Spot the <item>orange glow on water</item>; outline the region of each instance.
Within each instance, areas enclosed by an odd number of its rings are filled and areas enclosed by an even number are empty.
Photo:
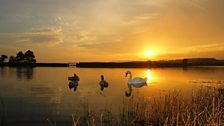
[[[152,81],[152,77],[151,70],[147,70],[146,72],[147,78],[147,83],[150,83]]]

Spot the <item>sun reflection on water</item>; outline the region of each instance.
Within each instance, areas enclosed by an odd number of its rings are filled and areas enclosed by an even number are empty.
[[[146,72],[147,78],[147,83],[150,83],[151,82],[153,78],[152,77],[151,70],[147,70]]]

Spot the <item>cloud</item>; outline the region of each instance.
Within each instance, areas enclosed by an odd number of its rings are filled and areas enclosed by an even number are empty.
[[[53,45],[63,43],[63,38],[61,36],[57,35],[25,35],[27,36],[22,36],[15,42],[18,43],[25,43],[29,44],[27,43],[36,44],[43,44],[41,43],[48,45],[48,44]]]
[[[190,46],[178,49],[174,51],[170,51],[166,53],[161,54],[156,58],[161,59],[170,59],[172,57],[173,59],[182,58],[202,58],[200,57],[209,58],[215,58],[224,59],[223,52],[224,54],[224,42],[222,43],[217,43],[205,44],[193,46]]]
[[[45,28],[31,28],[33,29],[29,32],[15,33],[0,33],[0,39],[6,39],[10,40],[10,43],[15,43],[21,45],[36,45],[47,46],[51,45],[51,46],[63,43],[63,36],[62,29],[57,27],[49,27]]]
[[[206,44],[195,46],[186,47],[181,49],[182,51],[187,52],[202,52],[217,51],[224,51],[224,42],[222,43],[218,43]]]
[[[60,27],[47,27],[45,28],[32,28],[30,33],[36,34],[39,33],[48,34],[57,33],[61,33],[62,32],[62,28]]]
[[[0,40],[2,45],[9,45],[19,47],[23,47],[36,48],[42,51],[48,47],[52,47],[52,57],[56,52],[54,50],[62,49],[59,51],[69,50],[67,55],[72,59],[82,59],[98,57],[105,60],[104,56],[108,55],[116,60],[131,56],[138,57],[138,53],[145,49],[150,49],[156,47],[155,49],[161,50],[161,55],[167,53],[170,57],[193,56],[193,52],[200,56],[204,56],[209,52],[221,52],[223,49],[224,36],[224,15],[223,0],[192,0],[188,1],[184,0],[123,0],[68,0],[64,1],[58,0],[54,1],[50,0],[30,2],[29,0],[23,0],[19,2],[15,0],[9,1],[0,1],[0,17],[4,20],[0,20]],[[217,53],[209,53],[215,56],[221,56]],[[69,54],[74,52],[74,56]],[[60,59],[64,58],[61,54]],[[56,56],[52,58],[57,58],[60,56]]]

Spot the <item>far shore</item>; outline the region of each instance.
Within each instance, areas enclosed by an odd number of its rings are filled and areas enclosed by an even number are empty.
[[[0,63],[0,66],[4,66],[15,67],[69,67],[70,66],[69,63]]]
[[[0,66],[19,67],[65,67],[74,66],[80,68],[154,68],[173,67],[186,67],[205,66],[224,66],[224,60],[219,60],[212,58],[191,58],[189,59],[168,60],[150,61],[141,61],[123,62],[87,62],[69,63],[0,63]]]
[[[190,58],[188,59],[168,60],[150,61],[141,61],[123,62],[81,62],[76,64],[76,67],[85,68],[155,68],[172,67],[186,67],[203,66],[224,66],[224,60],[219,60],[212,58]]]

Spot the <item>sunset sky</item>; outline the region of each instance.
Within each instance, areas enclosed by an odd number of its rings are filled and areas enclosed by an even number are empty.
[[[37,61],[42,62],[67,62],[90,61],[132,61],[153,59],[153,60],[198,57],[212,57],[224,60],[224,0],[0,0],[0,54],[15,55],[19,51],[24,51],[31,49],[35,53]],[[147,56],[146,53],[149,50],[153,51],[153,56]]]

